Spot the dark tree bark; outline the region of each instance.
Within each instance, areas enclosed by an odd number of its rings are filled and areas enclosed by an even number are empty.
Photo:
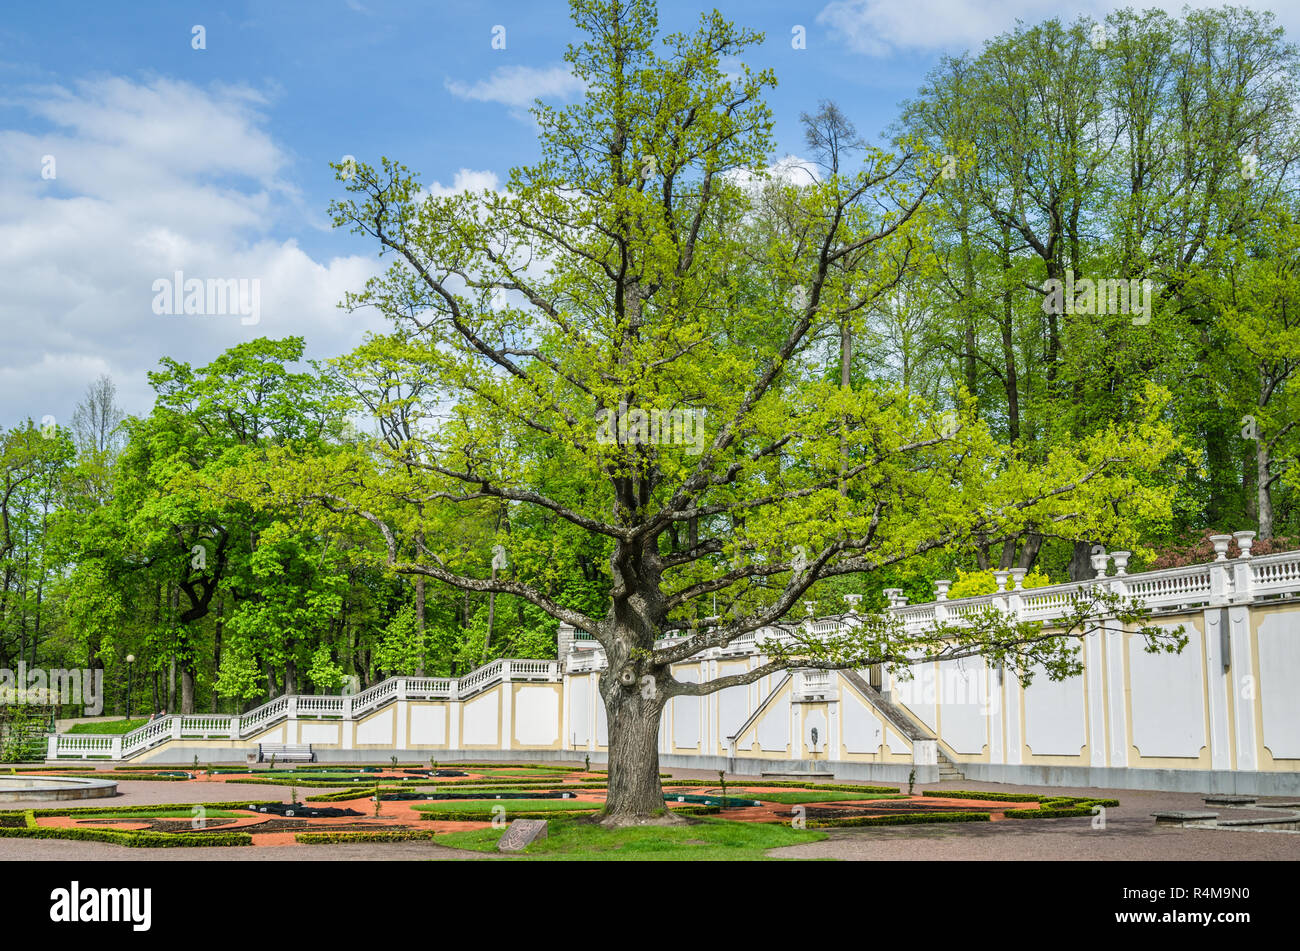
[[[659,776],[658,737],[664,701],[657,689],[651,691],[649,682],[641,682],[633,675],[612,676],[612,670],[600,678],[600,691],[606,706],[609,734],[609,759],[608,792],[602,820],[605,825],[645,824],[649,818],[666,823],[676,821],[666,808]]]

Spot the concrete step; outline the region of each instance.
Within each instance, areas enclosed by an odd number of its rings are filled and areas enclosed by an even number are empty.
[[[814,771],[788,771],[762,772],[760,777],[768,779],[783,779],[800,780],[818,778],[833,778],[834,774],[832,770],[816,770]]]

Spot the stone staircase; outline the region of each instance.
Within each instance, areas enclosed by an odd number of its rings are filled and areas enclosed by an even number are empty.
[[[949,758],[944,752],[941,747],[936,746],[939,771],[939,782],[963,780],[966,778],[956,763]]]
[[[917,721],[902,707],[888,700],[855,670],[841,670],[841,675],[896,729],[910,740],[935,739],[934,734]],[[947,756],[940,745],[936,743],[936,748],[940,782],[964,780],[964,775],[957,764]]]

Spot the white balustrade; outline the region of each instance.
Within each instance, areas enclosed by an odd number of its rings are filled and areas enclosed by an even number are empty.
[[[297,716],[354,719],[392,701],[404,699],[465,699],[506,680],[558,681],[562,674],[561,661],[537,659],[497,659],[459,678],[397,677],[387,679],[356,695],[279,697],[240,716],[210,715],[164,716],[120,737],[60,733],[50,738],[48,750],[52,758],[128,758],[172,738],[227,736],[235,740],[258,732],[281,720]],[[1102,579],[1097,582],[1155,610],[1248,600],[1255,596],[1274,597],[1300,594],[1300,551],[1252,557],[1245,546],[1237,559]],[[1010,610],[1023,620],[1048,621],[1071,611],[1073,599],[1095,582],[1075,582],[950,601],[942,597],[928,604],[908,605],[899,591],[892,591],[890,610],[910,633],[946,620],[960,623],[991,608]],[[767,643],[789,644],[796,638],[788,627],[774,625],[740,635],[719,653],[761,654]],[[562,668],[569,673],[600,671],[608,665],[603,648],[570,653]],[[815,635],[836,635],[855,620],[835,617],[800,621],[800,631],[810,628]],[[803,671],[799,679],[805,693],[820,693],[830,682],[825,671]],[[672,638],[655,643],[667,647]],[[946,594],[946,583],[937,586]]]
[[[1248,564],[1253,574],[1253,589],[1255,593],[1262,594],[1288,593],[1300,590],[1300,552],[1287,552],[1273,555],[1251,557]]]

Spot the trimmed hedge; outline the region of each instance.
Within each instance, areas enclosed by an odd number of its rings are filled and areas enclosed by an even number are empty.
[[[966,799],[981,799],[989,801],[1030,802],[1040,802],[1047,797],[1031,794],[961,790],[946,791],[942,790],[924,790],[921,795],[928,797]]]
[[[234,801],[193,803],[180,803],[153,805],[116,806],[96,807],[60,807],[29,810],[36,817],[59,817],[66,816],[75,817],[79,815],[110,816],[114,814],[137,813],[143,810],[190,810],[196,805],[216,809],[238,809],[252,806],[279,804],[279,801],[259,801],[244,799]]]
[[[194,777],[188,772],[178,770],[174,772],[158,773],[131,772],[124,774],[115,770],[66,770],[65,775],[84,777],[90,777],[104,779],[116,779],[126,781],[186,781]]]
[[[1032,809],[1010,810],[1004,816],[1009,819],[1041,819],[1089,816],[1095,815],[1093,806],[1047,809]]]
[[[876,826],[922,824],[949,822],[986,822],[990,820],[989,813],[913,813],[867,817],[851,817],[836,819],[806,820],[806,828],[819,828],[853,826]]]
[[[567,819],[595,815],[600,809],[576,809],[535,812],[512,810],[507,813],[507,818],[512,819],[523,818],[557,820],[561,818]],[[453,812],[449,811],[429,812],[420,812],[420,819],[427,821],[491,821],[493,815],[489,809],[472,812]],[[715,815],[721,811],[718,806],[684,806],[670,810],[675,814],[682,815]]]
[[[795,781],[771,781],[760,779],[735,778],[727,780],[727,786],[744,787],[759,787],[782,788],[873,793],[897,793],[901,791],[898,787],[871,786],[851,784],[815,783],[803,783]],[[720,786],[718,780],[692,780],[684,779],[665,782],[661,786]]]
[[[548,770],[570,772],[581,772],[585,771],[584,767],[542,763],[474,763],[452,762],[444,763],[440,761],[439,768],[458,769],[500,769],[504,768]],[[601,772],[594,769],[592,772]]]
[[[252,845],[252,837],[247,833],[232,832],[220,833],[182,833],[172,834],[147,831],[124,831],[81,828],[32,827],[24,828],[0,828],[0,837],[96,841],[128,847],[160,848],[179,847],[235,847]]]
[[[370,832],[303,832],[295,834],[295,841],[301,844],[337,844],[353,842],[392,842],[414,840],[430,840],[447,833],[434,830],[396,830],[382,831]]]
[[[531,779],[515,777],[492,777],[454,782],[441,781],[429,778],[413,777],[384,777],[380,781],[384,783],[412,786],[437,786],[441,787],[497,785],[524,786],[555,784],[555,779]],[[287,777],[225,779],[225,783],[294,786],[304,788],[337,788],[346,786],[372,788],[375,780],[371,778],[325,780]]]

